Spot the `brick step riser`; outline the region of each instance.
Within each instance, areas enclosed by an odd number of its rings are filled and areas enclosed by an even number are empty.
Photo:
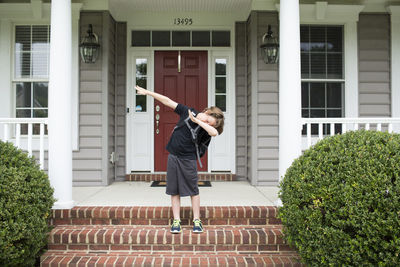
[[[298,256],[289,254],[285,255],[259,255],[247,254],[239,255],[235,254],[227,255],[206,255],[208,257],[196,255],[188,255],[184,257],[177,255],[162,255],[158,256],[150,255],[143,255],[135,256],[129,255],[111,254],[106,256],[102,255],[91,256],[83,255],[73,255],[68,254],[64,255],[54,255],[42,256],[41,265],[43,267],[82,266],[103,266],[119,266],[123,267],[140,266],[264,266],[269,267],[276,266],[289,267],[302,266],[298,261]]]
[[[53,225],[74,224],[82,225],[95,224],[118,225],[118,224],[143,225],[165,225],[173,216],[171,207],[77,207],[70,210],[53,210],[50,223]],[[265,206],[259,207],[237,206],[229,206],[225,207],[202,207],[200,211],[200,217],[204,222],[204,224],[213,225],[231,225],[245,224],[243,225],[254,224],[258,225],[265,224],[281,224],[280,220],[276,218],[277,211],[276,207],[269,207]],[[192,212],[190,207],[183,207],[180,216],[183,223],[188,225],[193,217]]]
[[[160,174],[144,173],[140,173],[136,174],[127,174],[125,177],[125,181],[142,181],[146,182],[159,181],[166,181],[166,174],[164,173]],[[208,173],[204,174],[200,174],[198,175],[199,181],[236,181],[236,175],[234,174],[226,173],[215,174],[217,173]]]
[[[296,252],[286,244],[276,245],[252,245],[248,244],[238,245],[178,245],[141,245],[119,244],[112,245],[86,244],[67,244],[69,245],[61,244],[57,245],[51,243],[48,247],[49,250],[78,251],[89,251],[93,252],[97,251],[106,252],[118,251],[145,252],[185,252],[229,252],[264,253]]]
[[[171,234],[169,230],[161,229],[100,229],[68,229],[56,228],[50,233],[49,240],[49,244],[54,245],[93,245],[184,245],[261,245],[284,245],[285,243],[283,239],[281,229],[277,228],[269,229],[239,229],[217,230],[207,230],[201,234],[192,233],[190,229],[183,229],[183,232],[179,234]]]
[[[116,218],[112,219],[108,218],[67,218],[65,219],[57,218],[50,221],[50,225],[56,226],[59,225],[140,225],[147,226],[145,225],[161,226],[170,225],[172,219],[140,219],[136,218],[132,219],[126,218]],[[235,225],[258,225],[262,226],[269,225],[281,225],[281,220],[274,218],[254,218],[250,219],[246,218],[231,218],[229,219],[202,219],[203,225],[218,225],[222,226]],[[192,219],[181,219],[181,226],[192,226]]]

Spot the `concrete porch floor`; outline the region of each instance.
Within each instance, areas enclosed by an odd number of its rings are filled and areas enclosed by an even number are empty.
[[[170,196],[165,194],[165,187],[150,187],[151,182],[131,182],[126,181],[122,182],[115,182],[109,186],[101,187],[73,187],[73,197],[76,206],[170,206]],[[274,206],[278,198],[279,187],[275,186],[253,186],[246,181],[211,181],[211,187],[199,187],[201,206]],[[181,197],[181,206],[191,206],[190,197]]]

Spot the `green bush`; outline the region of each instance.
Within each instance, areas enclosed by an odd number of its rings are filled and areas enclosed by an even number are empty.
[[[279,215],[284,226],[284,234],[289,244],[296,247],[303,261],[310,266],[400,266],[400,135],[368,131],[356,131],[323,139],[293,162],[280,185],[281,189],[279,193],[283,205],[279,210]]]
[[[39,169],[38,165],[33,158],[28,157],[28,155],[15,147],[10,143],[5,143],[0,141],[0,266],[33,266],[42,249],[47,244],[47,237],[49,230],[48,221],[54,201],[53,194],[53,190],[50,185],[47,174]]]

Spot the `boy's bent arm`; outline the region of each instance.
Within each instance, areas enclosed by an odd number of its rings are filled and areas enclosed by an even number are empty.
[[[159,101],[163,104],[175,110],[176,106],[177,108],[178,103],[163,95],[147,90],[138,86],[135,86],[135,88],[140,95],[147,95],[151,96],[155,99]]]
[[[212,126],[194,117],[190,111],[189,112],[189,116],[192,121],[196,123],[206,131],[209,135],[214,137],[218,135],[218,131]]]

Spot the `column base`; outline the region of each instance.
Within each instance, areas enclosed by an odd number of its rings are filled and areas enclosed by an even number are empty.
[[[54,209],[70,209],[74,207],[75,205],[75,203],[72,199],[71,201],[61,202],[58,201],[54,203],[53,207],[51,208]]]

